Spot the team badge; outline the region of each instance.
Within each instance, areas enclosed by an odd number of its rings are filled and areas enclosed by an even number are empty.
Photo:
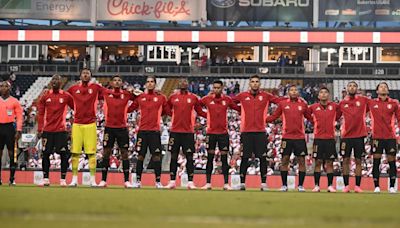
[[[361,105],[359,101],[357,101],[356,104],[356,106],[360,106]]]
[[[302,106],[298,106],[298,110],[301,111],[302,111]]]
[[[389,103],[387,106],[388,109],[391,109],[392,107],[391,103],[390,105]]]
[[[261,101],[264,99],[262,98],[264,97],[260,96],[257,98]]]
[[[188,97],[187,102],[187,103],[191,103],[192,102],[190,97],[189,99]]]
[[[210,104],[215,104],[215,102],[213,101],[211,101]]]
[[[80,94],[80,90],[78,90],[74,93],[79,94]]]
[[[177,98],[173,101],[178,102],[179,102],[179,99]]]
[[[222,105],[225,106],[226,106],[226,101],[222,101]]]
[[[289,106],[285,106],[285,109],[290,109],[290,107]]]
[[[145,101],[146,101],[146,98],[144,97],[140,100]]]
[[[333,109],[333,107],[332,106],[328,106],[328,109],[332,111]]]
[[[317,106],[316,111],[320,111],[321,110],[319,106],[318,108]]]
[[[88,93],[91,94],[93,93],[93,90],[92,89],[88,89]]]
[[[121,94],[121,99],[124,99],[124,94]]]
[[[378,109],[378,105],[377,104],[373,106],[375,107],[373,108]]]
[[[346,105],[345,103],[344,108],[348,108],[349,107],[347,103]]]
[[[109,97],[113,98],[113,95],[112,94],[109,94],[108,98]]]
[[[158,100],[157,96],[156,98],[155,96],[153,99],[154,102],[157,102]]]
[[[45,101],[47,102],[51,102],[51,98],[49,98]]]
[[[60,103],[64,103],[64,99],[62,98],[60,98],[59,101]]]
[[[249,98],[251,97],[246,97],[245,99],[246,101],[251,99]]]

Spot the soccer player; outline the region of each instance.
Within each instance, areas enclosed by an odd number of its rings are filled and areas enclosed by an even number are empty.
[[[170,173],[170,180],[168,185],[164,188],[173,189],[177,186],[175,182],[177,170],[177,161],[181,146],[187,160],[186,167],[189,181],[187,187],[189,189],[197,189],[193,182],[194,169],[193,154],[195,152],[194,127],[196,118],[195,111],[196,111],[198,115],[204,116],[207,114],[202,111],[198,97],[188,91],[188,81],[186,77],[179,80],[178,88],[180,90],[169,97],[168,104],[171,110],[172,118],[172,126],[170,131],[169,146],[169,151],[171,152]]]
[[[41,186],[50,186],[49,176],[50,160],[50,155],[54,152],[60,154],[61,160],[61,173],[60,186],[64,187],[67,186],[65,179],[68,167],[68,134],[66,130],[66,116],[68,105],[72,110],[74,107],[73,98],[69,93],[62,90],[61,87],[61,76],[56,74],[52,78],[50,83],[52,88],[49,90],[40,98],[38,106],[38,138],[42,139],[43,150],[42,167],[44,180],[38,185]]]
[[[146,80],[146,91],[138,96],[130,108],[130,110],[139,110],[140,114],[140,120],[136,143],[136,150],[138,153],[138,158],[136,167],[137,181],[133,186],[135,188],[141,188],[141,179],[143,168],[143,164],[148,148],[151,154],[151,159],[154,165],[155,175],[155,184],[156,188],[163,188],[161,181],[161,153],[162,149],[161,142],[160,124],[162,115],[170,113],[166,97],[156,90],[156,80],[155,76],[148,76]]]
[[[248,166],[248,161],[253,152],[260,161],[261,184],[260,191],[267,191],[267,186],[266,182],[267,176],[267,141],[265,121],[268,111],[269,103],[271,102],[277,104],[283,99],[273,96],[272,94],[265,92],[260,89],[261,84],[259,75],[254,75],[250,77],[249,83],[250,91],[243,92],[234,97],[233,100],[236,104],[240,103],[241,111],[241,127],[240,125],[242,152],[240,170],[240,177],[241,181],[240,190],[246,190],[245,183]]]
[[[375,188],[374,193],[380,193],[379,181],[381,157],[384,151],[385,151],[389,165],[389,170],[390,184],[389,193],[395,193],[397,192],[394,186],[397,177],[396,162],[397,145],[395,131],[395,121],[397,118],[397,124],[400,125],[400,115],[399,102],[389,97],[389,87],[386,82],[382,82],[377,85],[376,90],[378,98],[369,100],[368,106],[370,111],[373,145],[373,176]]]
[[[16,185],[14,177],[17,165],[17,156],[15,150],[16,143],[20,138],[21,136],[23,119],[22,114],[22,109],[20,104],[18,100],[10,95],[10,90],[11,86],[8,81],[4,81],[0,83],[0,97],[1,95],[0,104],[0,185],[2,184],[1,177],[1,160],[4,147],[5,145],[7,148],[10,160],[10,172],[9,185],[14,186]],[[16,121],[16,128],[14,125]]]
[[[82,147],[84,148],[84,152],[88,157],[89,161],[90,179],[90,185],[93,187],[97,187],[95,176],[96,172],[96,160],[97,138],[96,115],[98,99],[102,97],[103,86],[90,82],[92,74],[89,69],[83,68],[80,73],[80,82],[79,82],[68,89],[68,91],[72,96],[74,100],[74,122],[72,128],[72,148],[71,152],[72,156],[71,160],[73,177],[72,176],[72,181],[69,186],[74,187],[78,186],[78,171],[79,159],[82,152]]]
[[[304,193],[305,189],[303,185],[306,173],[305,157],[308,153],[305,138],[305,134],[304,117],[312,122],[312,119],[307,104],[304,100],[299,98],[299,93],[296,85],[291,85],[288,92],[289,98],[284,100],[279,103],[277,108],[274,113],[266,118],[266,122],[271,122],[282,116],[282,162],[280,167],[282,183],[281,191],[286,192],[288,191],[287,183],[287,179],[289,168],[290,155],[293,153],[297,158],[299,166],[299,174],[298,191]]]
[[[368,98],[363,96],[357,95],[358,85],[356,82],[352,81],[347,84],[346,89],[347,93],[346,97],[339,103],[340,111],[343,117],[343,120],[341,126],[341,143],[340,148],[343,159],[343,172],[344,186],[343,192],[350,192],[349,182],[350,160],[351,153],[354,149],[354,154],[356,165],[355,175],[356,183],[354,190],[357,194],[362,192],[361,185],[361,175],[362,173],[361,158],[365,151],[365,146],[364,139],[367,135],[367,131],[365,119],[368,111]]]
[[[326,167],[326,171],[328,180],[328,185],[327,192],[336,192],[336,189],[332,186],[333,180],[333,162],[337,157],[336,145],[335,136],[335,128],[337,117],[340,116],[339,112],[340,112],[338,104],[330,101],[330,92],[327,87],[323,87],[319,89],[318,98],[319,102],[314,104],[309,107],[313,120],[314,130],[314,134],[313,157],[315,160],[314,176],[315,186],[312,192],[320,192],[320,184],[321,166],[325,163]]]
[[[207,156],[206,175],[207,183],[202,189],[208,190],[212,190],[211,181],[211,176],[213,168],[213,164],[215,151],[217,144],[219,149],[221,153],[222,169],[224,177],[224,190],[232,190],[228,182],[228,173],[229,169],[228,162],[229,140],[229,136],[227,128],[227,112],[228,108],[240,111],[240,108],[233,102],[231,98],[222,94],[223,88],[223,81],[217,80],[213,82],[213,89],[212,93],[207,96],[203,97],[200,102],[202,106],[207,108],[207,128],[206,130],[207,134],[206,138],[207,144]]]
[[[110,157],[116,141],[120,152],[122,160],[122,167],[124,175],[124,184],[125,188],[131,188],[132,186],[129,180],[129,162],[128,158],[129,136],[127,125],[127,116],[129,101],[134,101],[134,96],[129,92],[122,89],[123,81],[119,75],[116,75],[111,78],[111,83],[112,89],[106,89],[103,91],[104,103],[105,128],[103,138],[103,152],[102,167],[103,165],[102,174],[102,180],[98,186],[103,187],[107,187],[107,176],[110,163]]]

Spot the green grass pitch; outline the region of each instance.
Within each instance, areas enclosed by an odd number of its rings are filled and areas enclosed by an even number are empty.
[[[211,191],[189,191],[181,189],[173,190],[158,190],[151,188],[146,188],[137,190],[125,189],[118,187],[109,187],[105,189],[95,189],[87,187],[69,188],[61,188],[57,187],[41,188],[35,186],[21,185],[16,187],[0,186],[0,227],[54,227],[58,228],[67,227],[172,227],[267,227],[400,227],[400,194],[391,195],[386,193],[377,194],[369,193],[360,194],[295,192],[282,193],[274,191],[266,192],[251,190],[244,192],[233,191],[229,192],[215,190]]]

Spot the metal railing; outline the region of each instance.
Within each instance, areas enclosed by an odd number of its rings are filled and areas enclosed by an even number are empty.
[[[200,67],[196,66],[155,65],[105,65],[92,69],[95,75],[108,75],[112,74],[131,75],[143,75],[154,74],[160,76],[179,76],[183,75],[194,76],[225,76],[234,77],[247,76],[255,74],[264,75],[271,77],[295,77],[299,78],[316,77],[326,77],[345,78],[350,76],[354,78],[372,77],[389,78],[398,78],[400,75],[400,65],[381,65],[371,66],[372,65],[361,66],[363,65],[335,67],[327,66],[326,63],[316,64],[307,63],[303,66],[280,66],[260,64],[246,65],[234,65],[204,66]],[[13,71],[22,74],[26,74],[49,75],[57,73],[65,75],[77,76],[83,65],[81,62],[74,64],[48,64],[32,63],[28,64],[22,63],[12,63],[0,64],[0,72],[9,72]]]

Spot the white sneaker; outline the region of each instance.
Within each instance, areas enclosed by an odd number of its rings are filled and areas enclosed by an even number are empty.
[[[228,184],[224,184],[223,190],[228,191],[230,191],[234,189]]]
[[[334,193],[336,192],[336,190],[333,186],[328,186],[327,191],[327,192]]]
[[[311,191],[314,192],[320,192],[320,187],[319,186],[315,186],[313,190]]]
[[[391,194],[393,194],[397,193],[396,189],[394,187],[390,187],[388,192]]]
[[[163,187],[166,189],[175,189],[176,188],[176,184],[174,180],[172,180],[170,181],[169,182],[166,186]]]
[[[132,188],[134,188],[138,189],[142,187],[141,183],[142,182],[138,181],[133,183]]]
[[[73,181],[67,186],[70,187],[77,187],[78,185],[77,181]]]
[[[282,192],[288,192],[288,187],[284,185],[280,188],[281,193]]]
[[[261,183],[261,185],[260,190],[263,191],[268,191],[268,188],[266,183]]]
[[[187,187],[188,190],[194,190],[198,188],[194,185],[193,181],[189,181]]]
[[[67,187],[67,184],[65,179],[60,179],[60,186],[63,187]]]
[[[9,182],[9,186],[13,187],[16,186],[16,183],[14,179],[11,183],[11,181]]]
[[[103,180],[96,186],[104,188],[108,186],[107,185],[106,181],[103,181]]]
[[[380,193],[380,187],[375,187],[374,192],[375,193]]]
[[[156,182],[155,184],[155,188],[158,189],[163,189],[164,187],[161,182]]]
[[[246,190],[246,186],[245,183],[241,183],[239,187],[240,192],[241,191],[245,191]]]
[[[129,181],[125,181],[127,182],[124,182],[124,187],[127,188],[133,188],[133,186]]]
[[[46,187],[50,186],[50,182],[48,178],[44,178],[38,185],[40,187]]]
[[[212,190],[212,187],[210,183],[208,183],[201,188],[203,190]]]
[[[298,186],[298,192],[306,192],[306,189],[302,186]]]

